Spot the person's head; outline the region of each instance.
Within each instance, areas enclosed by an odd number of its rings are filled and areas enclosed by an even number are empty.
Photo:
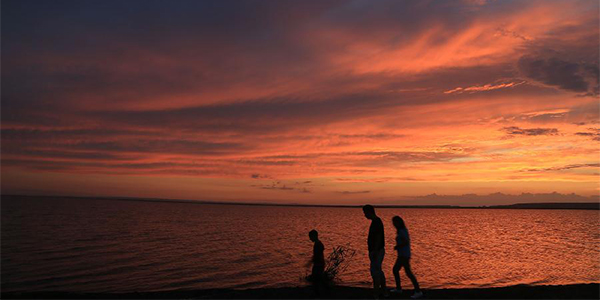
[[[365,217],[368,219],[372,219],[376,216],[374,207],[371,205],[365,205],[362,207]]]
[[[314,229],[309,232],[309,236],[310,240],[314,242],[318,240],[318,232]]]
[[[405,223],[404,222],[402,218],[398,216],[394,216],[392,219],[393,224],[396,228],[398,230],[402,229],[406,229]]]

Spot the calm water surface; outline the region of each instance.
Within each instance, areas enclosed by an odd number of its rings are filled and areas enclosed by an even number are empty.
[[[267,207],[73,199],[21,198],[15,200],[4,196],[1,202],[1,283],[3,292],[52,290],[87,292],[119,292],[214,288],[247,288],[303,285],[299,278],[309,271],[305,266],[311,255],[312,245],[306,234],[313,228],[317,229],[326,248],[326,256],[335,245],[348,245],[357,252],[342,280],[345,285],[369,286],[369,277],[366,239],[369,223],[358,208]],[[411,234],[414,272],[424,288],[457,287],[490,287],[520,284],[560,284],[600,282],[600,220],[599,211],[567,210],[398,209],[377,209],[386,229],[386,256],[383,264],[389,286],[393,284],[392,267],[396,257],[393,247],[395,232],[391,223],[392,216],[399,215],[404,218]],[[402,273],[404,286],[410,287],[409,281]]]

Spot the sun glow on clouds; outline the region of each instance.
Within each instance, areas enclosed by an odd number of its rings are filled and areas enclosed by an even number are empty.
[[[134,9],[139,3],[60,3],[7,1],[3,6],[2,181],[2,193],[105,195],[245,201],[289,201],[304,203],[357,203],[366,200],[389,201],[412,195],[511,192],[598,194],[599,161],[598,42],[598,5],[596,1],[494,1],[340,2],[189,2],[144,4],[145,12]]]
[[[515,83],[515,82],[504,83],[498,84],[492,85],[494,84],[488,84],[481,86],[475,86],[463,88],[462,87],[458,87],[454,89],[443,92],[446,94],[457,93],[471,92],[475,92],[488,91],[497,89],[514,87],[525,83],[525,81]]]

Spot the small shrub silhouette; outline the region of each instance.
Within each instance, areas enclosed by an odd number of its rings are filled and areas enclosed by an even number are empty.
[[[348,246],[342,246],[337,246],[333,248],[331,253],[328,256],[325,263],[324,276],[327,283],[330,284],[341,281],[339,276],[348,268],[350,261],[355,255],[356,251]],[[308,281],[312,281],[310,275],[307,275],[303,278]]]

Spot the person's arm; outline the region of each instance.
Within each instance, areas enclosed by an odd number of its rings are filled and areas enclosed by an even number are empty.
[[[313,244],[313,254],[309,260],[306,265],[306,267],[309,267],[314,264],[315,260],[315,247]]]
[[[384,231],[383,230],[383,225],[381,222],[380,226],[380,230],[377,231],[376,237],[375,242],[376,240],[376,245],[375,249],[383,249],[384,247],[383,243],[382,245],[384,239],[383,238]]]
[[[384,247],[384,245],[382,245],[383,235],[383,233],[378,233],[377,235],[376,244],[377,242],[375,249],[383,249]]]
[[[405,235],[399,232],[398,231],[396,240],[396,244],[394,248],[396,250],[397,250],[406,245],[408,245],[408,241]]]
[[[400,237],[400,241],[397,245],[398,248],[408,245],[408,241],[405,235],[403,234],[401,234]]]

